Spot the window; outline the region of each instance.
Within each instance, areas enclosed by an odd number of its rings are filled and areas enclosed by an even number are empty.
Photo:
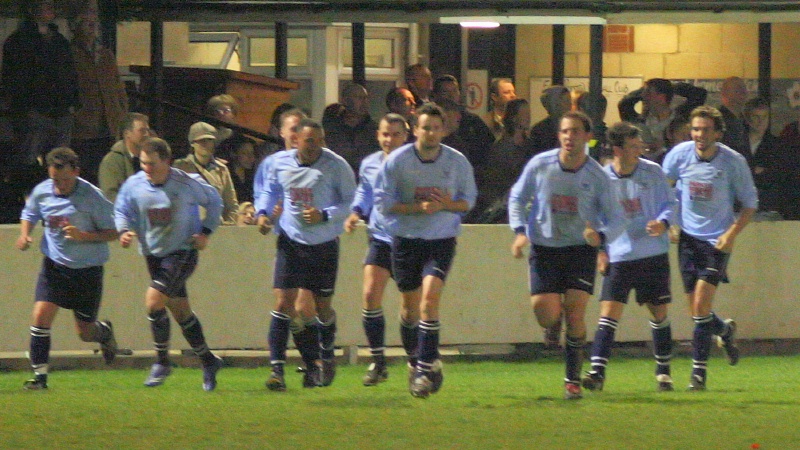
[[[367,75],[372,79],[395,80],[402,76],[405,65],[405,47],[407,28],[384,26],[379,27],[375,24],[366,27],[365,34],[365,67]],[[352,28],[348,26],[338,26],[338,50],[339,57],[338,66],[341,74],[352,74]]]
[[[249,44],[248,48],[249,65],[253,67],[275,67],[275,37],[250,37],[248,40]],[[308,67],[308,39],[305,37],[291,37],[287,39],[288,67],[303,68]]]
[[[239,70],[240,67],[238,55],[236,51],[239,38],[239,34],[234,32],[191,32],[189,38],[188,53],[185,59],[177,62],[180,66],[186,66],[204,68],[217,68]]]
[[[394,68],[396,64],[395,57],[395,40],[390,38],[365,38],[365,64],[366,68],[379,69],[390,69]],[[341,55],[343,67],[352,68],[352,38],[344,38]]]

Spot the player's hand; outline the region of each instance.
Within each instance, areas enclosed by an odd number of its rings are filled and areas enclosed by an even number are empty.
[[[131,244],[137,235],[136,233],[131,231],[128,231],[120,235],[119,240],[120,243],[122,248],[128,248]]]
[[[668,230],[663,221],[657,220],[652,220],[647,223],[646,227],[646,231],[649,236],[653,237],[657,237],[661,235]]]
[[[424,201],[419,203],[421,209],[424,214],[433,214],[440,211],[444,209],[444,205],[440,202],[436,201]]]
[[[321,211],[314,207],[306,207],[303,211],[302,215],[305,222],[312,225],[322,222],[323,215]]]
[[[282,201],[278,203],[273,207],[273,213],[272,215],[273,221],[277,221],[278,219],[282,214],[284,209],[283,210],[283,205]]]
[[[209,240],[209,236],[202,233],[192,234],[192,247],[197,250],[202,250],[206,248],[208,244]]]
[[[593,247],[600,247],[601,241],[600,234],[596,230],[592,228],[591,224],[587,220],[586,227],[583,232],[583,237],[587,244]]]
[[[262,235],[267,235],[271,231],[272,227],[272,223],[268,217],[264,215],[260,215],[257,219],[257,224],[259,231]]]
[[[344,223],[344,228],[345,232],[350,233],[355,230],[356,227],[361,220],[361,217],[356,213],[351,213],[347,218]]]
[[[669,239],[671,243],[676,244],[679,242],[680,234],[681,230],[679,226],[675,225],[674,225],[669,228]]]
[[[608,276],[609,260],[609,254],[605,251],[599,251],[597,255],[597,262],[596,269],[597,267],[597,272],[604,276]]]
[[[529,241],[528,237],[524,234],[517,234],[513,243],[512,242],[511,251],[513,258],[521,258],[523,255],[523,250],[528,244],[529,246]]]
[[[86,240],[87,234],[77,228],[73,225],[67,225],[61,228],[64,233],[66,239],[78,241],[82,241]]]
[[[735,237],[729,232],[727,231],[719,237],[715,246],[716,249],[724,253],[731,253],[734,246]]]
[[[32,238],[30,236],[24,235],[20,235],[17,240],[15,244],[16,248],[22,251],[23,251],[27,250],[30,246],[32,242]]]
[[[447,192],[442,192],[440,189],[436,189],[431,193],[430,197],[432,201],[440,203],[442,206],[441,210],[451,210],[453,202],[452,196]]]

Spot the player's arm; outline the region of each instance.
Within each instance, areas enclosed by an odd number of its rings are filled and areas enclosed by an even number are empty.
[[[717,249],[728,254],[732,251],[735,239],[738,235],[747,225],[751,220],[756,211],[756,208],[743,208],[740,212],[739,217],[734,222],[718,239],[716,246]]]
[[[35,223],[28,220],[22,219],[20,222],[20,234],[16,242],[16,248],[23,251],[27,250],[32,242],[32,238],[30,235],[35,226]]]

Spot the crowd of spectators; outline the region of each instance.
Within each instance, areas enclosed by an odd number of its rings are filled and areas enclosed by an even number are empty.
[[[128,111],[128,102],[113,53],[98,43],[96,10],[88,9],[73,14],[68,21],[73,38],[71,44],[53,22],[56,16],[52,0],[33,0],[23,5],[23,21],[3,45],[2,84],[0,134],[13,135],[13,140],[1,140],[3,177],[0,218],[5,223],[16,222],[25,197],[32,186],[45,177],[41,157],[51,148],[70,145],[80,156],[82,177],[100,186],[112,202],[124,180],[138,170],[139,145],[152,133],[145,115]],[[405,69],[405,83],[384,93],[387,112],[395,112],[411,122],[415,108],[432,101],[445,109],[447,134],[442,142],[462,152],[473,165],[480,194],[475,209],[465,218],[468,223],[494,223],[506,221],[505,206],[508,190],[527,160],[537,154],[558,146],[557,125],[562,114],[579,109],[596,119],[588,153],[602,164],[609,159],[603,119],[607,104],[604,96],[553,85],[543,91],[539,99],[548,116],[531,126],[530,104],[517,98],[513,80],[506,78],[493,79],[489,92],[491,108],[483,118],[464,108],[459,80],[451,74],[433,75],[426,65],[414,64]],[[788,123],[779,137],[770,133],[770,105],[763,99],[749,99],[743,79],[732,76],[721,83],[719,108],[727,126],[721,141],[747,158],[761,197],[760,209],[774,217],[800,220],[800,129],[797,122]],[[286,145],[258,141],[231,129],[199,122],[189,130],[192,153],[175,163],[177,167],[202,175],[227,200],[223,222],[230,225],[239,222],[239,207],[259,196],[254,187],[260,163],[269,155],[294,145],[280,121],[286,111],[298,111],[293,105],[283,104],[273,113],[271,133]],[[660,163],[671,147],[688,139],[688,114],[707,99],[706,89],[655,77],[645,82],[643,87],[626,95],[619,103],[619,117],[640,127],[647,148],[641,157]],[[369,92],[360,84],[348,83],[343,88],[338,102],[327,107],[321,119],[327,147],[343,156],[356,174],[362,159],[378,149],[377,124],[369,114]],[[235,97],[223,93],[208,100],[205,113],[222,122],[235,125],[240,105]]]

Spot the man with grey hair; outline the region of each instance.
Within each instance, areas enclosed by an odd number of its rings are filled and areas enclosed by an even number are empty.
[[[377,125],[369,114],[369,94],[363,86],[355,83],[348,83],[342,90],[340,101],[343,108],[340,113],[324,117],[322,123],[325,133],[327,147],[344,158],[352,168],[354,173],[357,173],[361,160],[366,156],[379,148],[376,137]]]

